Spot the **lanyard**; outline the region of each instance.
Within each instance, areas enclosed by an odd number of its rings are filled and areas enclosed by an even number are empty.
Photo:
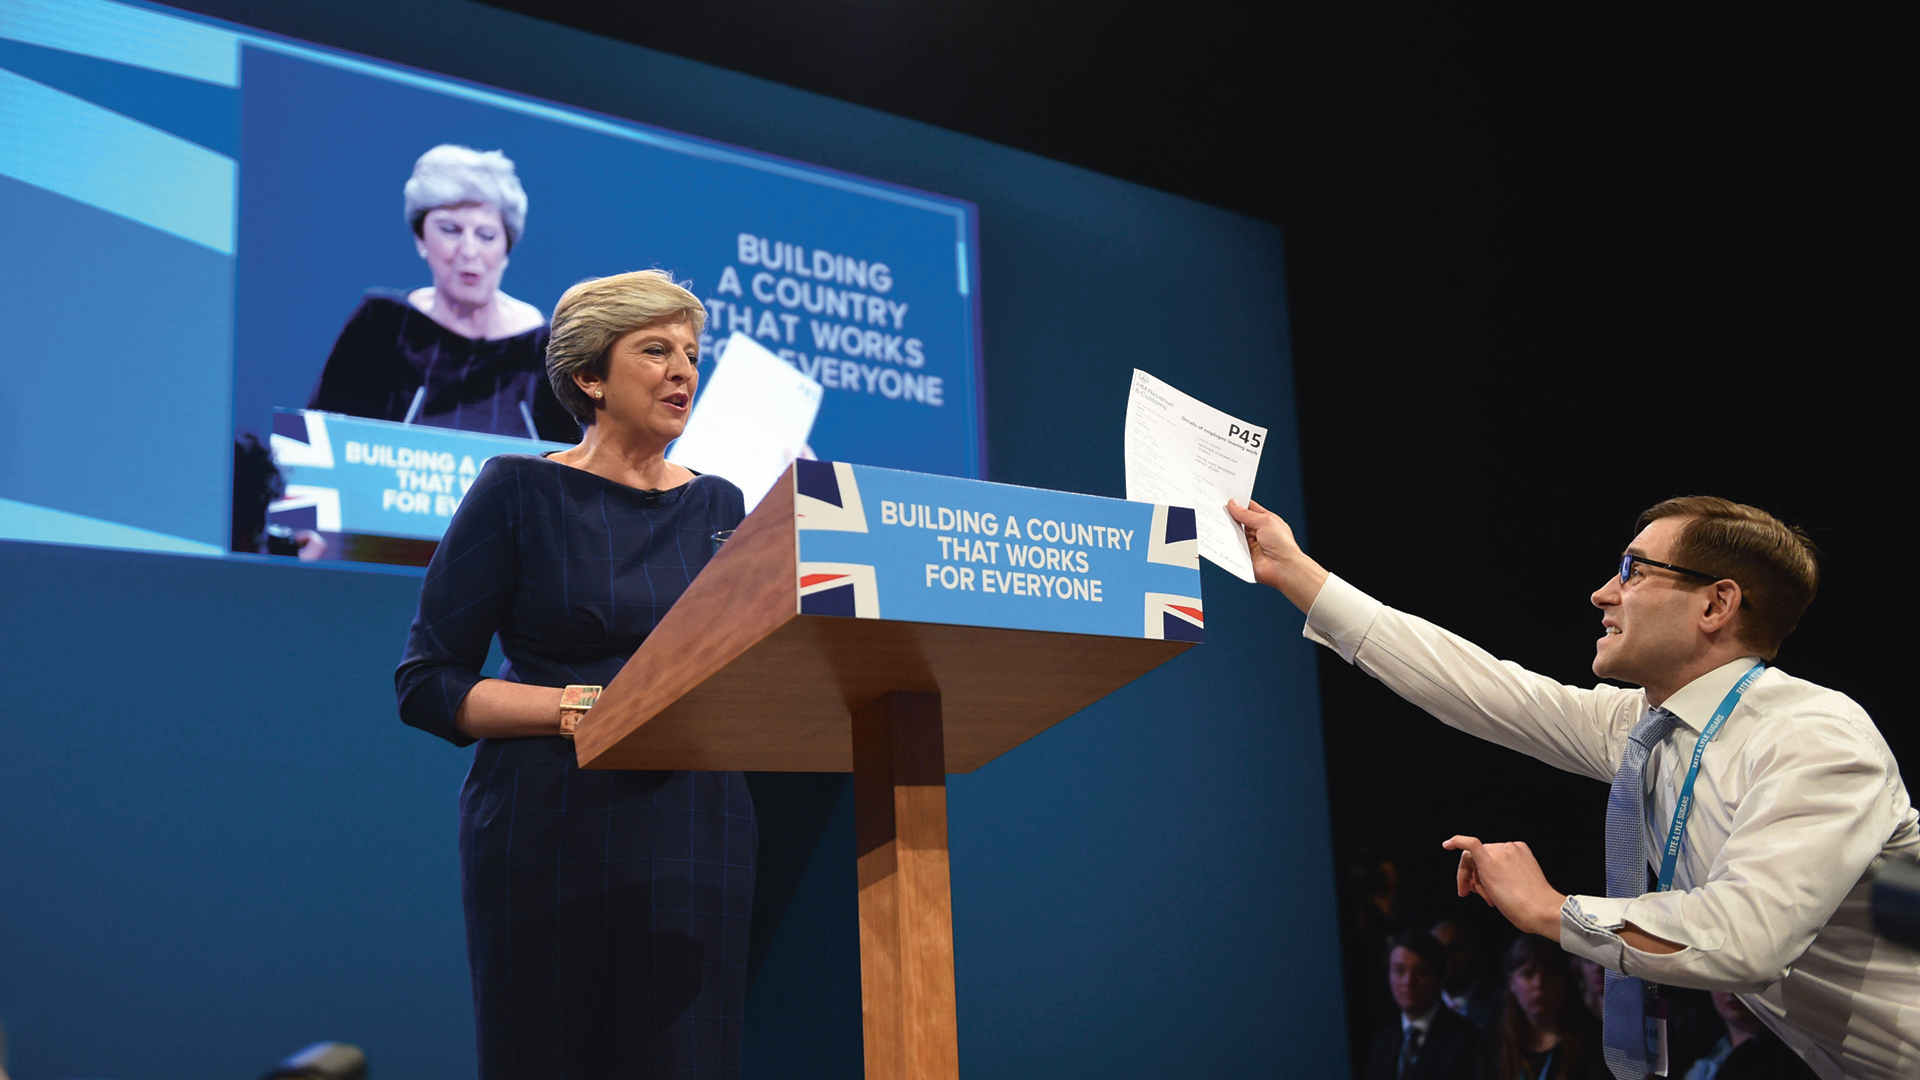
[[[1742,696],[1766,666],[1765,660],[1756,663],[1731,689],[1703,729],[1696,743],[1689,770],[1682,785],[1662,859],[1657,884],[1657,892],[1671,891],[1679,850],[1691,808],[1692,794],[1706,745],[1712,740],[1723,723],[1738,704]]]

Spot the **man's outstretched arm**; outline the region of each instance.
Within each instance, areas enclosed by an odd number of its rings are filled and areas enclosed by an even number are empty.
[[[1613,699],[1627,693],[1606,687],[1603,694],[1568,687],[1501,662],[1476,646],[1425,622],[1393,611],[1343,581],[1301,550],[1293,531],[1282,518],[1254,502],[1242,507],[1230,501],[1225,508],[1243,529],[1257,581],[1279,590],[1308,617],[1304,636],[1330,649],[1447,724],[1538,758],[1554,766],[1606,781],[1618,762],[1618,747],[1608,744],[1612,733],[1623,739],[1636,711]]]
[[[1612,969],[1674,985],[1755,993],[1783,977],[1847,895],[1897,824],[1886,789],[1895,768],[1882,743],[1870,743],[1871,721],[1849,702],[1841,716],[1803,708],[1741,804],[1708,880],[1692,887],[1630,898],[1560,897],[1524,849],[1502,866],[1527,869],[1530,885],[1518,890],[1473,888],[1516,922]],[[1449,725],[1602,783],[1612,780],[1626,735],[1644,709],[1644,694],[1603,684],[1589,689],[1564,685],[1504,661],[1427,621],[1386,607],[1338,578],[1303,553],[1287,524],[1261,506],[1226,507],[1246,533],[1257,580],[1279,590],[1308,614],[1305,634]]]
[[[1477,892],[1520,929],[1558,941],[1561,936],[1561,916],[1567,897],[1551,887],[1525,843],[1483,844],[1473,837],[1454,837],[1443,846],[1462,853],[1458,882],[1461,897]],[[1257,581],[1279,590],[1304,613],[1309,613],[1331,574],[1303,551],[1286,521],[1251,499],[1245,508],[1230,500],[1225,509],[1244,529]],[[1616,933],[1631,948],[1654,954],[1672,954],[1684,947],[1648,933],[1629,923]]]

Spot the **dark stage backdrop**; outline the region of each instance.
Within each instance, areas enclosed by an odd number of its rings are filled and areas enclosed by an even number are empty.
[[[418,589],[411,576],[21,544],[0,544],[0,669],[8,689],[0,772],[0,1007],[16,1076],[164,1079],[251,1075],[311,1039],[362,1043],[380,1076],[471,1076],[471,1025],[454,853],[455,795],[468,755],[400,725],[389,681]],[[1346,1069],[1323,761],[1313,658],[1285,601],[1207,569],[1211,642],[950,788],[962,1067],[981,1077],[1337,1075]],[[1122,493],[1120,421],[1133,365],[1272,428],[1258,498],[1302,519],[1280,238],[1273,226],[927,126],[456,0],[336,3],[297,11],[260,0],[208,1],[200,9],[268,30],[971,200],[979,206],[991,479],[1109,495]],[[747,1030],[749,1076],[857,1077],[860,1063],[852,824],[844,779],[758,776],[764,857]]]
[[[1273,217],[1286,232],[1312,548],[1333,569],[1393,604],[1458,630],[1497,654],[1567,682],[1588,685],[1599,614],[1589,605],[1644,507],[1676,494],[1714,493],[1762,506],[1809,530],[1826,555],[1823,592],[1778,658],[1784,670],[1851,694],[1875,718],[1912,784],[1920,740],[1903,695],[1909,645],[1898,584],[1906,576],[1914,427],[1898,373],[1911,365],[1916,220],[1898,132],[1915,120],[1908,31],[1882,12],[1695,12],[1637,9],[1450,12],[1407,8],[1377,19],[1292,17],[1274,35],[1281,72],[1267,116],[1278,143],[1289,147]],[[1528,841],[1563,892],[1602,889],[1605,788],[1445,728],[1330,655],[1320,659],[1334,833],[1342,864],[1386,857],[1398,868],[1397,916],[1417,926],[1453,909],[1484,917],[1480,903],[1451,904],[1453,859],[1437,845],[1454,832]],[[1373,995],[1384,996],[1384,977],[1354,955]]]

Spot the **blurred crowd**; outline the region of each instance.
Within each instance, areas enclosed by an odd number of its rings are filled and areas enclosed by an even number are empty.
[[[1364,1080],[1611,1080],[1600,1050],[1604,969],[1568,954],[1548,938],[1516,934],[1496,915],[1490,918],[1450,896],[1431,897],[1423,910],[1447,913],[1430,922],[1406,914],[1423,908],[1398,896],[1399,877],[1392,862],[1364,855],[1349,863],[1343,882],[1347,993],[1356,1075]],[[1732,994],[1663,987],[1668,1014],[1669,1077],[1687,1080],[1811,1080],[1815,1074]]]

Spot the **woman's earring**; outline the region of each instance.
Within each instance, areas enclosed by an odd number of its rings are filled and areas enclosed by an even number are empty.
[[[603,391],[595,390],[593,393],[594,398],[597,400],[603,399]]]

